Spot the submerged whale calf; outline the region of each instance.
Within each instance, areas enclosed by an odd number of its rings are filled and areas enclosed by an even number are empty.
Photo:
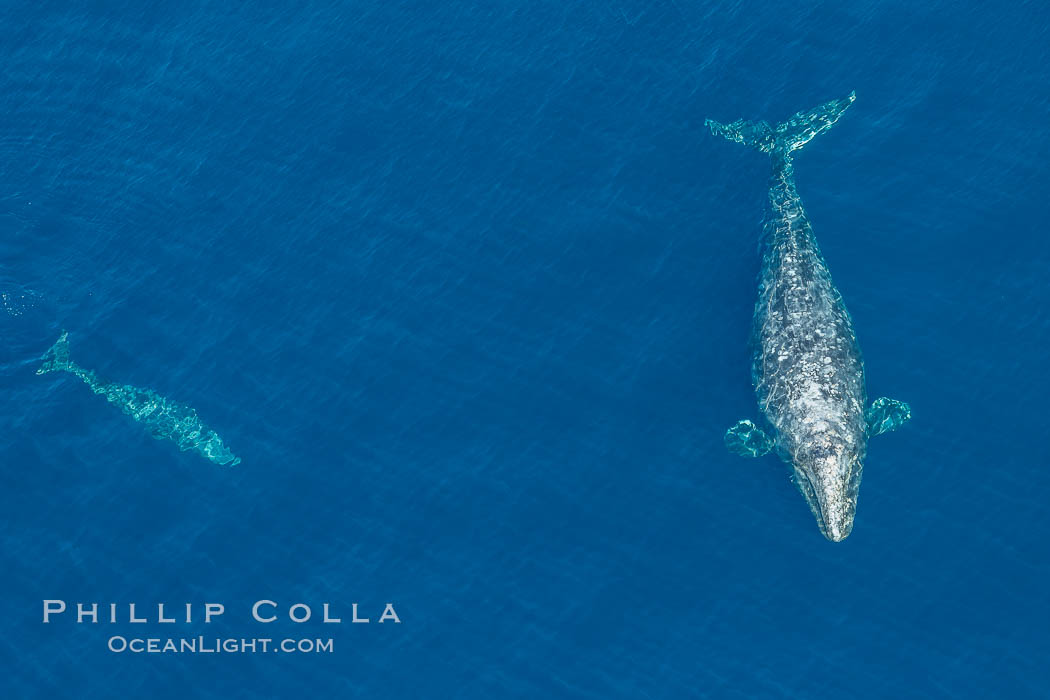
[[[877,399],[868,409],[862,358],[849,315],[822,257],[794,183],[792,154],[817,135],[830,128],[856,98],[853,92],[847,98],[829,102],[774,127],[765,122],[738,121],[727,124],[706,120],[713,134],[765,151],[773,158],[768,210],[762,233],[762,265],[753,323],[753,354],[752,373],[759,404],[775,435],[771,438],[750,420],[741,421],[727,431],[725,441],[731,452],[746,456],[760,456],[774,449],[794,468],[793,478],[810,507],[824,536],[835,542],[845,539],[852,530],[868,437],[898,428],[911,417],[907,404],[885,398]]]
[[[68,333],[64,333],[44,356],[42,365],[37,371],[38,376],[53,371],[67,371],[84,381],[94,393],[104,395],[108,401],[120,407],[122,411],[144,425],[151,436],[157,439],[170,439],[184,451],[192,450],[216,464],[234,466],[242,461],[228,449],[217,434],[201,422],[194,409],[168,400],[149,390],[108,382],[99,378],[93,371],[83,369],[70,360]]]

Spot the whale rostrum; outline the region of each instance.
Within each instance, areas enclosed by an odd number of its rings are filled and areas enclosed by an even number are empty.
[[[172,440],[182,451],[192,451],[217,464],[231,466],[239,464],[241,460],[230,451],[216,433],[201,422],[194,409],[162,397],[153,391],[107,381],[98,377],[94,371],[84,369],[71,361],[67,331],[63,332],[61,336],[42,358],[43,362],[37,372],[38,376],[53,371],[66,371],[81,379],[95,393],[103,396],[137,422],[141,423],[153,438]]]
[[[730,451],[743,456],[760,456],[774,450],[793,467],[793,478],[812,511],[823,535],[834,542],[844,540],[852,531],[868,438],[897,428],[910,418],[910,407],[901,402],[881,397],[868,407],[862,357],[850,317],[820,251],[794,181],[793,154],[820,133],[829,129],[855,100],[855,94],[826,103],[810,111],[801,112],[775,127],[763,121],[706,122],[712,133],[770,154],[772,162],[768,209],[762,232],[762,262],[752,330],[752,376],[761,412],[769,423],[773,437],[749,419],[740,421],[726,432],[725,441]]]

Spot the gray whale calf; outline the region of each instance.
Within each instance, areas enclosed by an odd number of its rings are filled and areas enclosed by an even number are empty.
[[[58,340],[42,358],[43,363],[37,371],[38,376],[53,371],[67,371],[84,381],[96,394],[100,394],[136,421],[142,423],[153,438],[173,440],[182,451],[193,451],[216,464],[234,466],[242,461],[228,449],[216,433],[201,422],[194,409],[164,398],[150,390],[110,382],[100,379],[93,371],[83,369],[70,360],[68,333],[64,332]]]
[[[746,456],[760,456],[774,449],[793,467],[793,478],[812,511],[823,535],[831,541],[843,541],[852,531],[868,438],[897,428],[910,418],[910,407],[902,402],[880,397],[868,408],[862,358],[850,317],[821,254],[795,185],[792,154],[820,133],[830,128],[856,98],[853,92],[847,98],[828,102],[774,127],[765,122],[738,121],[726,124],[706,120],[712,133],[765,152],[772,158],[769,206],[762,233],[762,264],[752,332],[753,353],[752,374],[760,409],[772,427],[774,438],[749,420],[740,421],[726,432],[725,441],[731,452]]]

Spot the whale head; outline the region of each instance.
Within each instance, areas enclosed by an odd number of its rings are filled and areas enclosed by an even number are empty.
[[[861,476],[865,445],[863,438],[843,438],[829,432],[812,435],[796,453],[792,461],[795,480],[812,511],[822,533],[829,541],[840,542],[849,535],[853,527]]]

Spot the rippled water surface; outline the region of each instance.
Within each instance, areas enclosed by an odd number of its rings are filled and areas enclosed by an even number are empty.
[[[0,571],[0,694],[5,697],[746,698],[1041,698],[1049,692],[1047,550],[1050,245],[1046,231],[1050,16],[1042,4],[854,2],[771,8],[767,3],[613,2],[26,3],[1,15],[0,70]],[[915,415],[907,429],[871,441],[854,533],[842,544],[825,542],[780,461],[726,455],[721,434],[736,420],[757,417],[747,350],[769,160],[709,135],[703,119],[782,118],[857,90],[857,103],[796,159],[798,186],[865,353],[869,394],[908,400]],[[229,469],[156,439],[69,374],[35,375],[38,358],[67,329],[77,364],[193,408],[243,462]],[[207,624],[40,624],[42,599],[107,603],[226,603],[223,618]],[[105,645],[111,635],[333,638],[332,654],[113,654]],[[252,623],[249,608],[258,599],[332,606],[344,624]],[[402,624],[375,624],[385,602],[394,602]],[[372,624],[349,624],[354,601]]]

